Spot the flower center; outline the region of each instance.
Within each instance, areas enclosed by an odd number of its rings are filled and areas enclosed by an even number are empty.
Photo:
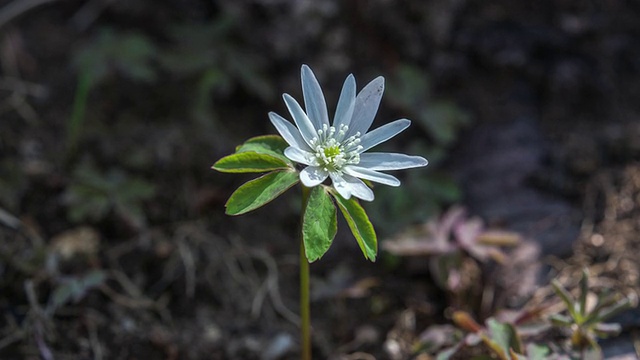
[[[331,146],[333,147],[328,147],[324,148],[324,153],[325,157],[330,159],[335,157],[341,153],[340,147],[338,146]]]
[[[362,148],[360,144],[360,132],[347,138],[345,138],[349,126],[343,125],[338,129],[324,125],[322,129],[317,130],[317,136],[311,140],[311,144],[314,151],[313,158],[325,171],[341,173],[344,166],[351,164],[358,164],[360,161],[360,152]]]

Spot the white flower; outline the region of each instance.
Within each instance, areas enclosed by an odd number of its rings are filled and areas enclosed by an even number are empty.
[[[337,106],[333,124],[330,126],[326,103],[322,90],[313,72],[307,65],[302,65],[301,76],[306,113],[294,98],[285,93],[283,98],[296,126],[274,112],[269,113],[270,120],[289,146],[283,154],[293,161],[307,166],[300,173],[300,181],[307,187],[317,186],[330,177],[334,187],[341,196],[348,199],[352,196],[368,201],[374,200],[374,193],[361,179],[367,180],[392,186],[400,186],[400,181],[393,176],[378,171],[381,170],[395,170],[426,166],[428,162],[423,157],[394,153],[364,153],[369,149],[395,136],[410,125],[410,120],[400,119],[368,132],[379,106],[384,88],[384,77],[379,77],[371,81],[356,97],[356,87],[354,75],[349,75],[345,81]]]

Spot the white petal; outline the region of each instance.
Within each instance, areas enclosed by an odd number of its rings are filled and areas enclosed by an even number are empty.
[[[342,197],[346,199],[350,199],[351,195],[351,188],[349,185],[340,174],[331,172],[333,173],[329,174],[331,178],[333,187],[335,188]]]
[[[377,112],[384,90],[384,77],[378,77],[365,86],[356,97],[354,109],[349,131],[348,136],[353,135],[359,132],[364,135],[367,132],[371,125]]]
[[[350,126],[351,121],[355,105],[356,93],[356,84],[354,76],[351,73],[346,79],[343,86],[335,113],[333,126],[339,130],[341,125]]]
[[[340,195],[346,199],[349,199],[352,195],[366,201],[371,201],[375,198],[372,190],[358,178],[345,174],[331,173],[330,176],[333,183],[333,187],[337,190]]]
[[[312,150],[302,137],[299,130],[295,126],[285,119],[279,115],[271,111],[268,115],[272,123],[276,129],[279,133],[290,146],[296,147],[302,150],[308,151]]]
[[[418,156],[414,156],[398,153],[364,153],[360,155],[360,161],[356,166],[374,170],[396,170],[427,166],[428,162],[425,158]]]
[[[299,149],[295,147],[289,147],[284,150],[284,155],[291,160],[298,163],[311,166],[317,166],[318,164],[314,157],[312,153]]]
[[[329,173],[323,169],[319,167],[314,166],[310,166],[303,169],[300,173],[300,179],[304,186],[309,187],[313,187],[318,185],[322,183],[329,175]]]
[[[316,129],[321,129],[324,124],[329,125],[329,121],[326,103],[322,90],[313,72],[307,65],[303,65],[301,71],[301,76],[303,92],[305,107],[307,115]]]
[[[360,145],[363,147],[360,151],[361,153],[393,137],[407,128],[411,123],[408,119],[400,119],[387,124],[380,127],[362,136]]]
[[[296,100],[288,94],[283,94],[284,101],[298,128],[302,136],[309,145],[312,138],[316,136],[316,130],[313,125],[310,119],[309,119]]]
[[[368,180],[395,187],[400,185],[400,181],[395,177],[391,175],[368,169],[356,166],[347,166],[343,168],[344,172],[350,175],[363,179]]]

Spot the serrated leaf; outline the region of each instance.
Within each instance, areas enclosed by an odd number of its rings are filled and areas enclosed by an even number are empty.
[[[275,171],[248,182],[239,187],[231,196],[226,204],[226,214],[231,215],[240,215],[260,207],[273,200],[294,185],[300,180],[297,172],[292,170],[282,170],[280,171]]]
[[[259,153],[251,151],[247,151],[226,156],[216,162],[212,167],[215,170],[228,173],[245,173],[266,172],[275,170],[284,169],[289,167],[288,163],[274,156]]]
[[[337,213],[336,208],[323,186],[317,186],[312,189],[304,212],[302,228],[304,246],[307,259],[311,262],[315,261],[324,255],[329,248],[334,238],[337,231]]]
[[[265,135],[252,138],[236,148],[236,153],[251,151],[272,156],[282,160],[292,166],[292,162],[284,155],[284,150],[289,146],[283,138],[277,135]]]
[[[355,198],[345,199],[339,194],[332,192],[332,194],[336,201],[366,259],[375,262],[377,251],[377,237],[374,229],[364,209]]]

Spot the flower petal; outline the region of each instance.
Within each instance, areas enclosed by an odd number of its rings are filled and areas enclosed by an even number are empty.
[[[387,185],[396,187],[400,185],[400,181],[394,176],[365,168],[350,165],[343,168],[343,171],[348,174],[359,178],[376,182]]]
[[[347,199],[347,200],[351,198],[351,188],[347,182],[344,179],[341,174],[333,172],[332,172],[328,175],[330,175],[332,181],[332,185],[343,198]]]
[[[358,178],[345,174],[333,173],[329,173],[332,180],[333,186],[344,199],[349,199],[352,195],[366,201],[371,201],[375,198],[372,190]]]
[[[311,139],[317,136],[316,131],[311,121],[295,99],[288,94],[283,94],[283,98],[287,107],[295,122],[302,136],[309,145],[311,144]]]
[[[398,153],[364,153],[360,155],[360,162],[356,165],[359,167],[366,168],[372,170],[397,170],[426,166],[428,162],[425,158],[418,156],[414,156]]]
[[[310,166],[317,166],[318,164],[313,154],[307,151],[301,150],[296,147],[289,147],[284,150],[284,155],[291,160],[295,162]]]
[[[351,73],[346,79],[343,86],[335,113],[333,125],[338,131],[341,125],[350,126],[351,121],[355,105],[356,93],[356,84],[354,76]]]
[[[318,185],[322,183],[329,175],[328,171],[325,170],[319,167],[314,166],[310,166],[303,169],[300,173],[300,179],[304,186],[309,187],[313,187]]]
[[[299,130],[295,126],[285,119],[279,115],[271,111],[268,115],[272,123],[276,129],[288,144],[299,149],[307,151],[311,151],[311,149],[301,135]]]
[[[378,109],[384,90],[384,77],[378,77],[365,86],[356,97],[354,109],[349,131],[347,136],[355,135],[358,132],[365,134],[371,126]]]
[[[361,153],[393,137],[407,128],[411,123],[408,119],[400,119],[384,125],[368,133],[361,137],[361,144],[362,148],[359,153]]]
[[[321,129],[323,124],[329,125],[329,121],[326,102],[321,88],[313,72],[307,65],[303,65],[301,69],[301,76],[304,100],[306,112],[315,129]]]

